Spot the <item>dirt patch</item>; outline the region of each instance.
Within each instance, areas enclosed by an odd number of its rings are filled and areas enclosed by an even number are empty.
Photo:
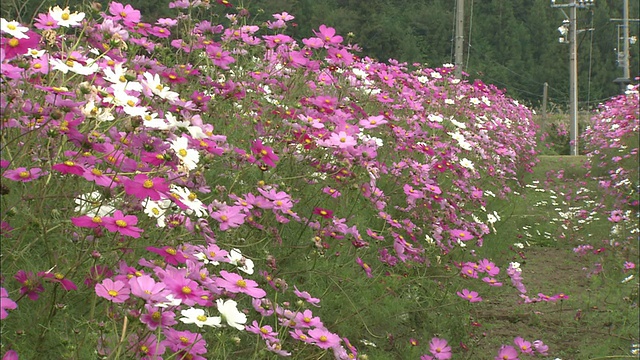
[[[518,292],[506,281],[500,294],[496,296],[488,296],[474,310],[470,317],[477,327],[472,326],[475,341],[474,352],[467,358],[493,359],[501,344],[513,345],[513,336],[520,336],[529,341],[540,339],[550,347],[549,355],[552,360],[558,357],[564,360],[573,359],[586,359],[595,356],[610,356],[614,354],[629,354],[630,335],[625,335],[625,315],[609,309],[618,309],[622,298],[610,297],[605,294],[596,294],[597,290],[590,288],[592,285],[580,260],[570,249],[544,248],[531,248],[526,253],[526,259],[521,261],[523,281],[531,298],[540,293],[551,296],[562,292],[570,297],[562,301],[525,304],[519,299]],[[587,354],[583,352],[586,343],[590,343],[591,354]],[[595,348],[591,345],[602,343],[602,349]]]

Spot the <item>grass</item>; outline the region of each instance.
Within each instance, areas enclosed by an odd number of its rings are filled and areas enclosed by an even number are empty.
[[[619,269],[624,260],[636,261],[638,257],[637,241],[630,241],[627,246],[611,247],[606,244],[611,237],[611,223],[606,220],[606,216],[596,215],[582,224],[575,219],[559,221],[559,213],[569,213],[571,209],[594,207],[591,201],[600,198],[596,181],[586,178],[587,170],[582,166],[586,158],[581,156],[541,156],[534,173],[526,177],[527,186],[517,201],[497,201],[495,206],[501,206],[510,214],[498,228],[497,234],[487,238],[485,247],[478,255],[499,259],[509,258],[522,264],[524,283],[532,296],[540,292],[550,294],[562,292],[569,295],[569,299],[555,303],[519,304],[517,296],[512,292],[504,292],[487,298],[479,306],[476,320],[484,326],[477,331],[477,354],[488,353],[500,345],[500,340],[518,333],[525,338],[539,338],[551,347],[551,358],[574,359],[613,358],[630,358],[631,345],[638,343],[638,284],[636,279],[621,285],[626,275]],[[573,251],[574,246],[592,244],[594,248],[602,247],[604,251],[598,255],[591,253],[579,258]],[[567,202],[566,193],[575,193],[579,188],[593,193],[585,199],[574,196]],[[599,262],[604,270],[596,275],[590,275]],[[523,243],[526,247],[521,250],[512,246],[516,242]],[[563,172],[562,180],[557,178],[558,172]],[[565,234],[565,238],[559,238],[558,234]]]

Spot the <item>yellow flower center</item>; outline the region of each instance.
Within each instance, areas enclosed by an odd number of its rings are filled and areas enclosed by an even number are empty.
[[[69,166],[73,166],[76,164],[72,161],[70,161],[68,160],[64,162],[64,165]]]
[[[181,157],[186,157],[187,155],[187,150],[184,149],[180,149],[179,152],[178,152]]]
[[[183,336],[182,336],[179,338],[182,343],[187,344],[189,343],[189,339]]]
[[[326,342],[328,340],[326,336],[323,335],[318,339],[322,342]]]
[[[160,320],[162,316],[160,312],[158,311],[154,312],[153,312],[151,316],[153,320],[157,322],[158,321]]]
[[[127,222],[123,220],[119,219],[120,220],[116,220],[115,223],[117,226],[123,228],[128,226]]]
[[[69,20],[70,16],[70,14],[66,12],[64,12],[61,16],[62,20]]]
[[[223,222],[228,220],[228,217],[226,215],[222,215],[220,218]]]
[[[15,38],[11,38],[13,39],[10,39],[8,43],[10,47],[17,47],[19,44],[19,40]]]
[[[188,196],[188,199],[191,201],[193,201],[197,199],[197,194],[193,193],[192,191]]]
[[[266,327],[261,327],[260,330],[261,333],[266,334],[268,333],[268,329],[264,328]]]
[[[27,171],[23,171],[19,173],[19,177],[25,179],[30,177],[30,173]]]
[[[197,320],[203,322],[205,322],[207,319],[208,318],[204,315],[199,315],[198,317],[197,315]]]
[[[140,348],[140,352],[146,354],[148,354],[150,350],[146,345],[142,345]]]
[[[101,170],[94,168],[91,171],[91,173],[97,176],[99,176],[103,175],[103,172]]]
[[[242,288],[245,288],[247,285],[246,281],[241,279],[236,282],[236,285]]]
[[[176,255],[177,253],[177,251],[173,248],[170,247],[166,249],[165,252],[171,255]]]
[[[115,297],[118,295],[118,292],[114,290],[109,290],[108,293],[110,296]]]
[[[32,66],[36,69],[41,69],[42,67],[43,66],[39,63],[37,63]]]
[[[149,179],[148,179],[143,182],[143,187],[147,189],[149,189],[153,187],[154,185],[153,181]]]
[[[187,286],[184,286],[181,290],[183,294],[191,294],[192,290]]]

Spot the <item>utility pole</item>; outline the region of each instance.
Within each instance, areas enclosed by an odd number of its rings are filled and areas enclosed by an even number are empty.
[[[570,114],[571,118],[570,135],[570,155],[578,155],[578,132],[579,128],[578,123],[578,87],[577,64],[577,28],[576,24],[577,10],[575,0],[571,0],[570,15],[570,26],[569,30],[570,54]]]
[[[464,37],[463,33],[464,23],[464,0],[457,0],[456,5],[456,15],[455,38],[455,76],[458,80],[462,78],[463,56],[463,51]]]
[[[640,21],[637,19],[629,19],[629,0],[623,0],[623,19],[611,19],[611,21],[622,21],[622,28],[623,32],[622,37],[623,44],[622,45],[622,51],[620,51],[620,25],[618,25],[618,46],[617,50],[618,54],[618,65],[623,68],[623,76],[615,79],[614,82],[620,84],[621,92],[624,94],[627,85],[631,83],[629,64],[630,56],[629,46],[631,42],[629,34],[629,21]],[[638,40],[634,38],[633,43]]]
[[[562,37],[560,42],[568,42],[570,46],[570,54],[569,77],[570,87],[569,91],[570,113],[571,122],[570,127],[570,155],[579,155],[578,148],[578,85],[577,62],[577,7],[585,8],[594,4],[592,0],[572,0],[567,4],[556,4],[555,0],[552,0],[551,6],[555,8],[569,8],[568,40],[562,41]],[[563,36],[567,33],[567,26],[562,26],[558,29]]]

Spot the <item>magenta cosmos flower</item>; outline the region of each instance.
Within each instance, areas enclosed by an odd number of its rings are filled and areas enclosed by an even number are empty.
[[[157,178],[150,178],[145,174],[138,174],[132,180],[130,179],[123,180],[124,189],[127,194],[132,195],[139,199],[149,198],[154,201],[157,201],[168,197],[170,190],[168,185],[163,178],[155,177]]]
[[[140,233],[144,230],[134,226],[138,221],[137,217],[133,215],[124,215],[121,210],[116,210],[112,217],[106,217],[102,218],[102,222],[104,227],[108,230],[112,232],[117,232],[125,236],[129,236],[135,238],[140,238]]]
[[[122,303],[128,299],[129,299],[130,290],[124,282],[118,280],[114,282],[113,280],[109,279],[104,279],[103,282],[95,285],[95,290],[97,295],[111,301],[115,303]]]
[[[244,293],[252,297],[257,298],[262,298],[266,296],[266,292],[262,289],[258,287],[258,285],[255,281],[244,279],[240,275],[222,270],[220,274],[222,278],[216,278],[216,285],[225,289],[230,292],[235,293]]]
[[[5,59],[10,59],[15,57],[19,55],[26,54],[30,48],[33,49],[37,49],[40,41],[40,35],[32,31],[29,31],[25,33],[29,38],[16,39],[18,38],[1,38],[0,41],[1,46],[5,53]]]
[[[476,302],[480,302],[483,300],[482,299],[477,292],[468,290],[469,289],[463,289],[462,292],[457,292],[458,296],[473,303]]]
[[[28,169],[21,167],[14,170],[7,170],[3,175],[4,177],[15,181],[28,182],[35,180],[42,176],[48,174],[39,168],[34,168]]]

